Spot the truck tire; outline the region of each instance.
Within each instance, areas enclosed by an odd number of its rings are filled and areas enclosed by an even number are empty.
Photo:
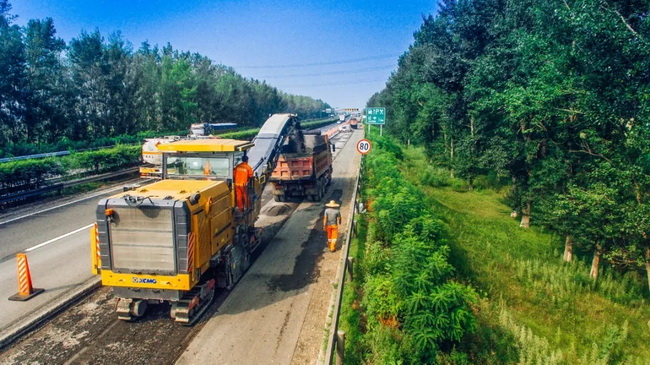
[[[324,187],[323,185],[319,183],[317,187],[317,194],[313,196],[315,196],[317,202],[321,201],[324,195]]]
[[[274,196],[274,201],[277,202],[282,202],[282,199],[280,195],[274,195],[273,198]]]

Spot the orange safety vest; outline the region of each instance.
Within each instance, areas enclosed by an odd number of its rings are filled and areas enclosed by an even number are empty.
[[[235,185],[246,186],[249,178],[253,177],[254,174],[252,169],[245,161],[235,167],[234,172],[234,181]]]

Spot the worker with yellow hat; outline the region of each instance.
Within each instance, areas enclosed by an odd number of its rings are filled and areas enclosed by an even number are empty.
[[[338,226],[341,222],[341,217],[339,209],[339,204],[332,200],[325,205],[326,209],[324,213],[323,223],[328,239],[328,244],[331,252],[334,252],[336,249],[337,240],[338,236]]]

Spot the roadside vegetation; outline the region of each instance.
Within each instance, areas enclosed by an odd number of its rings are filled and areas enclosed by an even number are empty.
[[[650,25],[647,16],[650,6],[646,1],[558,0],[539,2],[534,1],[494,0],[465,1],[447,0],[441,2],[437,14],[425,18],[412,46],[399,60],[399,68],[388,81],[386,88],[372,97],[367,106],[387,107],[386,131],[402,142],[424,146],[430,164],[446,170],[449,177],[461,177],[466,190],[472,190],[484,179],[509,183],[505,201],[522,228],[536,227],[545,229],[565,244],[556,257],[567,262],[589,255],[589,279],[594,286],[612,271],[623,273],[626,278],[646,277],[646,294],[650,291],[650,111]],[[547,264],[530,257],[531,271],[540,276]],[[583,286],[582,279],[566,272],[566,280],[573,278],[577,287]],[[444,174],[429,173],[425,178],[434,181]],[[624,295],[618,301],[626,303]]]
[[[405,363],[493,364],[508,363],[533,364],[646,364],[650,354],[649,342],[650,308],[643,278],[638,272],[618,270],[609,264],[605,266],[597,283],[589,278],[590,256],[589,251],[576,251],[574,260],[565,263],[560,256],[564,243],[560,236],[543,227],[521,228],[506,202],[510,187],[497,179],[480,176],[473,191],[468,191],[466,180],[450,177],[448,169],[433,165],[423,148],[399,146],[373,138],[374,148],[364,163],[363,196],[371,210],[360,218],[357,237],[353,240],[350,255],[355,258],[355,278],[344,290],[340,327],[346,331],[346,363]],[[393,206],[407,207],[416,200],[425,206],[426,216],[435,217],[435,245],[426,247],[425,252],[431,257],[443,247],[448,247],[447,260],[453,282],[467,295],[472,321],[466,323],[461,338],[439,341],[426,352],[418,352],[418,342],[409,342],[408,311],[398,303],[410,303],[403,290],[394,290],[394,285],[410,288],[422,283],[413,278],[407,283],[398,280],[402,265],[410,265],[429,286],[435,286],[440,279],[427,278],[423,267],[439,261],[412,254],[406,261],[400,261],[397,247],[405,242],[394,238],[390,244],[382,243],[381,217],[408,217],[409,208],[395,212],[382,207],[382,194],[372,181],[375,171],[385,175],[379,184],[392,191],[390,200],[399,202]],[[396,218],[389,227],[407,231],[409,226]],[[439,307],[429,306],[428,316],[439,316]],[[398,189],[389,182],[396,177],[403,179]],[[400,191],[407,189],[412,200],[400,198]],[[386,146],[404,158],[398,160],[386,151]],[[390,267],[386,271],[376,270],[377,266]],[[446,292],[451,299],[458,297]]]
[[[478,296],[472,288],[455,280],[455,270],[449,262],[449,251],[444,224],[433,210],[426,197],[417,186],[407,181],[398,167],[403,163],[404,155],[400,147],[387,138],[379,138],[371,155],[365,158],[362,179],[364,201],[369,201],[369,211],[361,224],[360,232],[352,252],[356,260],[357,275],[353,284],[347,288],[343,299],[342,328],[348,330],[347,362],[384,364],[395,363],[419,364],[446,361],[467,362],[466,356],[454,350],[467,335],[476,329],[476,320],[471,307],[477,303]]]
[[[0,163],[0,193],[3,194],[39,188],[43,186],[47,179],[59,177],[69,179],[107,172],[138,165],[140,161],[142,150],[141,145],[134,146],[118,145],[112,148],[92,151],[77,152],[61,157],[52,157],[40,159],[31,159]]]
[[[589,277],[591,254],[588,250],[578,251],[571,262],[563,261],[561,255],[564,244],[561,236],[541,227],[521,229],[518,219],[510,217],[510,209],[506,202],[509,188],[483,176],[479,178],[474,191],[467,191],[467,181],[450,178],[448,170],[432,166],[422,147],[405,149],[405,176],[423,189],[427,197],[432,198],[434,209],[442,218],[449,233],[450,260],[464,281],[470,283],[483,296],[477,307],[478,330],[464,341],[461,350],[468,352],[475,362],[488,363],[559,364],[646,364],[650,356],[650,314],[649,297],[642,275],[637,271],[621,271],[611,265],[604,266],[597,284]]]
[[[146,132],[130,138],[123,138],[101,139],[105,143],[118,143],[113,147],[88,151],[73,152],[66,156],[20,160],[0,163],[0,194],[11,193],[13,188],[19,191],[41,187],[48,178],[62,177],[67,179],[117,170],[137,165],[141,162],[142,140],[146,137],[151,137]],[[250,140],[258,133],[259,127],[220,134],[221,138],[228,138]],[[315,128],[332,123],[332,117],[302,122],[303,128]],[[123,145],[118,142],[124,140],[138,142],[132,145]]]
[[[404,158],[398,166],[405,179],[422,192],[423,199],[442,222],[456,280],[472,287],[479,295],[472,308],[477,327],[435,362],[464,363],[580,364],[647,364],[650,357],[650,164],[650,41],[649,4],[636,1],[565,0],[544,2],[499,0],[464,1],[442,0],[436,15],[427,16],[414,36],[415,42],[399,60],[398,70],[389,78],[386,88],[369,99],[367,107],[387,107],[385,133],[401,143]],[[359,285],[355,294],[359,304],[360,362],[372,349],[365,324],[363,298],[369,293]],[[368,241],[364,243],[366,259],[370,251]],[[355,322],[353,313],[348,315],[351,328]]]

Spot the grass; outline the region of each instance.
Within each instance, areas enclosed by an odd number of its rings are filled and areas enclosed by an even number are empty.
[[[457,269],[460,278],[473,285],[484,297],[475,309],[480,328],[463,347],[473,355],[474,362],[493,363],[551,364],[556,363],[583,364],[650,364],[650,309],[646,284],[634,274],[621,275],[606,267],[595,288],[588,277],[590,257],[583,257],[569,265],[561,260],[563,243],[559,238],[538,228],[520,229],[518,220],[510,218],[510,210],[503,202],[503,194],[487,189],[464,191],[462,182],[448,178],[449,172],[431,167],[421,149],[410,148],[406,150],[405,176],[414,183],[420,185],[447,225],[450,233],[451,262]]]

